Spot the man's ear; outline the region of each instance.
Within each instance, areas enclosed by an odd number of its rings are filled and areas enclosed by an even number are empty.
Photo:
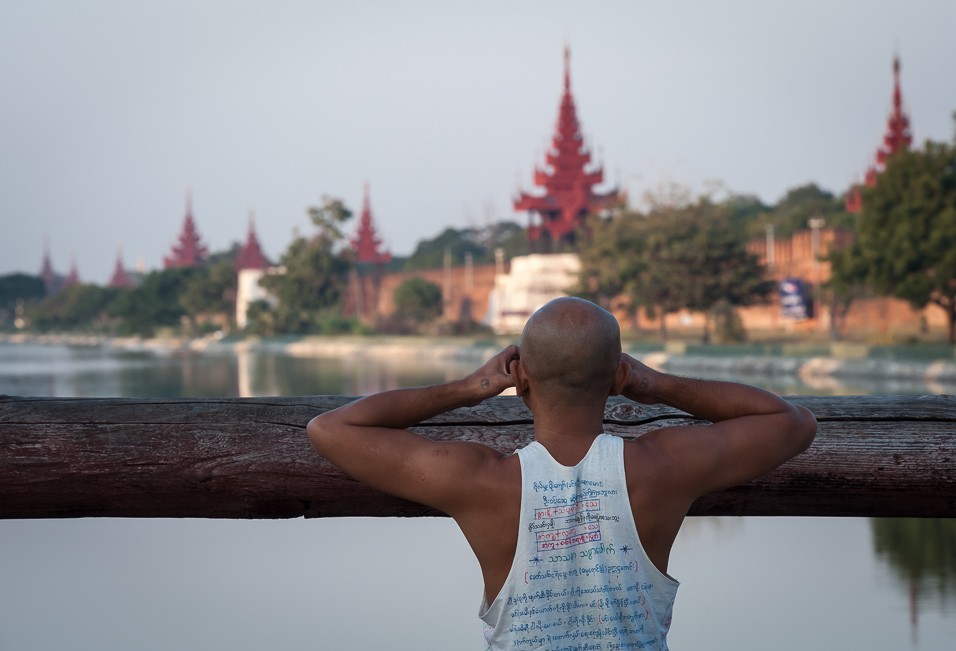
[[[613,396],[620,395],[625,389],[630,376],[630,365],[622,359],[619,364],[614,377],[609,395]]]
[[[525,395],[528,389],[527,377],[522,366],[520,357],[511,361],[509,368],[514,384],[516,395],[520,397]]]

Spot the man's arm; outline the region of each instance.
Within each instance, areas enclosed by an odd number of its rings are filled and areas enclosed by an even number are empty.
[[[689,379],[655,371],[625,354],[621,359],[629,368],[629,374],[621,394],[633,400],[643,403],[668,405],[709,421],[711,425],[668,428],[651,433],[649,441],[673,472],[672,477],[686,491],[688,499],[747,482],[770,471],[809,447],[816,433],[816,420],[811,412],[764,390],[738,383]]]
[[[459,407],[475,405],[513,385],[509,364],[519,356],[517,346],[509,346],[465,378],[439,385],[388,391],[363,398],[313,418],[306,429],[316,450],[349,475],[379,490],[447,511],[453,510],[466,491],[460,490],[483,464],[498,454],[487,447],[472,443],[432,441],[405,429],[439,414]]]

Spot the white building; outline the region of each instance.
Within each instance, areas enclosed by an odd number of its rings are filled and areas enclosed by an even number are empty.
[[[489,304],[488,322],[494,333],[503,335],[520,334],[530,315],[551,300],[567,295],[566,291],[577,282],[580,265],[579,257],[575,253],[535,254],[512,258],[509,274],[497,273]]]

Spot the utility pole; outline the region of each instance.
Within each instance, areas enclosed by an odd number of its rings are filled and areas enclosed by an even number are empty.
[[[822,315],[820,312],[820,301],[821,267],[819,258],[820,250],[820,229],[825,226],[825,219],[819,216],[809,218],[808,224],[811,229],[811,247],[814,269],[814,287],[813,298],[814,318],[818,319],[817,323],[822,323]]]

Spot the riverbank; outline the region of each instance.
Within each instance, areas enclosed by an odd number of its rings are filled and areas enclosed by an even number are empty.
[[[956,392],[956,359],[952,348],[937,346],[869,346],[837,342],[829,344],[743,345],[692,345],[678,342],[663,344],[625,344],[625,350],[654,368],[677,374],[717,377],[759,376],[764,377],[796,377],[809,384],[825,383],[829,380],[871,380],[927,383],[937,393]],[[159,355],[272,353],[301,357],[360,359],[364,357],[394,361],[425,359],[431,362],[450,361],[479,364],[510,343],[512,339],[487,337],[482,339],[382,336],[316,336],[266,339],[225,337],[215,334],[200,338],[167,338],[109,337],[74,334],[41,335],[19,333],[0,335],[0,343],[106,348],[128,352]]]

